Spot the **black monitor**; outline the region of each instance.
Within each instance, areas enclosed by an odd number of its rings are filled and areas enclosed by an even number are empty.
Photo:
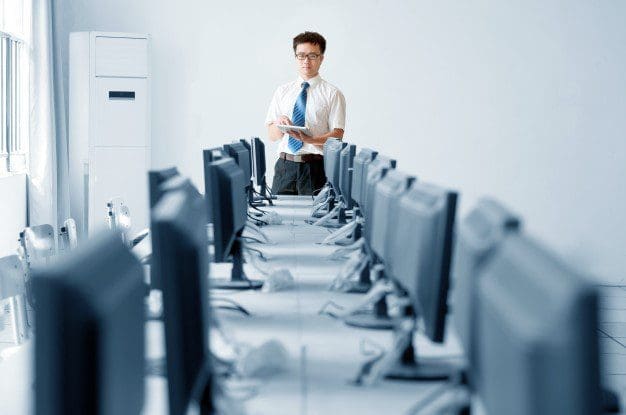
[[[161,195],[159,200],[169,193],[176,191],[181,190],[196,194],[201,197],[196,188],[191,182],[189,178],[182,176],[175,176],[161,183],[158,188]],[[150,288],[162,290],[162,281],[159,272],[150,272]],[[152,208],[150,212],[150,227],[153,228],[154,224],[154,216],[153,218],[154,208]],[[155,243],[153,237],[151,237],[152,251],[151,259],[153,256],[155,247]],[[206,232],[206,222],[203,226],[204,231]],[[206,212],[203,217],[206,218]],[[205,204],[205,212],[206,210],[206,202]]]
[[[437,186],[415,181],[407,192],[401,195],[390,215],[396,216],[393,237],[389,239],[388,258],[385,274],[407,292],[411,308],[423,330],[425,335],[434,343],[443,343],[447,309],[448,288],[453,246],[453,231],[456,211],[457,193]],[[456,368],[444,361],[433,362],[422,359],[416,360],[411,338],[401,361],[396,369],[387,375],[391,378],[414,379],[439,379],[449,377]]]
[[[184,414],[191,405],[201,406],[205,414],[211,406],[211,366],[208,337],[209,308],[207,235],[205,230],[206,212],[204,200],[195,189],[188,187],[168,192],[154,208],[152,230],[153,256],[151,274],[157,274],[162,283],[169,403],[169,414]]]
[[[353,207],[352,191],[353,163],[356,151],[356,145],[349,144],[342,149],[340,153],[339,186],[340,192],[342,196],[343,202],[346,209],[352,209]]]
[[[262,140],[258,137],[254,137],[251,142],[252,154],[252,159],[254,184],[260,187],[267,186],[265,181],[266,171],[265,146]],[[261,190],[262,195],[264,190]]]
[[[260,288],[262,284],[258,281],[248,280],[243,271],[242,243],[240,237],[247,221],[246,182],[243,172],[233,159],[229,158],[210,163],[210,173],[212,194],[210,198],[212,203],[214,238],[214,262],[225,262],[232,257],[233,267],[230,280],[224,280],[212,279],[212,286],[216,288],[230,288],[235,289]]]
[[[533,414],[567,414],[571,415],[600,414],[602,401],[598,338],[598,293],[595,287],[537,243],[523,234],[511,234],[504,240],[492,259],[482,272],[478,282],[477,304],[478,326],[477,340],[478,366],[474,371],[477,382],[477,396],[488,414],[528,415]]]
[[[228,158],[209,163],[211,186],[211,199],[213,215],[215,247],[215,262],[226,262],[238,233],[242,231],[247,219],[247,212],[245,186],[246,182],[244,173],[232,158]]]
[[[149,190],[149,203],[150,209],[154,207],[158,201],[161,195],[159,189],[159,185],[165,181],[175,176],[179,175],[178,169],[175,167],[170,167],[170,168],[159,170],[151,170],[148,172]]]
[[[240,139],[239,142],[243,144],[246,149],[252,154],[252,148],[250,142],[247,141],[249,140],[244,139]],[[251,158],[251,162],[252,164],[252,160]]]
[[[353,170],[351,192],[353,201],[360,205],[364,202],[362,199],[362,194],[363,184],[366,180],[366,175],[364,178],[364,173],[366,170],[369,163],[377,157],[378,153],[379,152],[366,148],[360,150],[353,160]]]
[[[208,223],[213,223],[212,204],[210,198],[211,193],[212,195],[210,175],[211,170],[210,167],[210,163],[224,158],[229,157],[221,147],[212,148],[203,150],[204,190],[207,214],[206,216]]]
[[[518,232],[521,227],[521,221],[518,216],[509,210],[499,202],[490,198],[482,198],[458,226],[453,264],[452,290],[451,295],[453,311],[452,316],[456,330],[468,361],[468,381],[472,383],[472,369],[476,364],[475,348],[477,328],[475,311],[476,299],[476,289],[480,272],[495,254],[507,236]]]
[[[246,186],[250,185],[252,175],[251,160],[251,154],[248,148],[244,144],[239,141],[236,141],[229,144],[224,144],[223,147],[226,153],[235,160],[244,173],[244,177],[246,181]]]
[[[33,281],[36,305],[37,334],[35,338],[35,414],[82,414],[87,413],[108,415],[140,413],[143,407],[144,393],[144,293],[143,270],[137,259],[123,244],[118,235],[108,232],[96,236],[55,264],[33,272]]]

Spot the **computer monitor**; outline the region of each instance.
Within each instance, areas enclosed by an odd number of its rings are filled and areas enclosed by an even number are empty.
[[[210,198],[212,203],[214,236],[214,262],[225,262],[232,257],[233,266],[230,280],[212,279],[212,286],[216,288],[246,289],[251,288],[261,288],[262,282],[248,279],[243,271],[242,242],[240,238],[247,221],[246,182],[243,172],[233,159],[229,158],[210,163],[210,173],[212,194]]]
[[[252,154],[252,148],[250,142],[247,141],[249,140],[244,139],[240,139],[239,142],[243,144],[246,149]],[[251,159],[251,164],[252,162],[252,157]]]
[[[153,256],[151,273],[159,275],[162,284],[167,370],[169,397],[169,414],[184,414],[191,405],[198,405],[205,410],[211,408],[211,365],[208,336],[209,330],[208,263],[205,204],[200,194],[194,189],[188,187],[166,193],[154,209],[152,228]]]
[[[360,150],[353,160],[353,170],[351,192],[353,201],[359,205],[363,203],[362,196],[363,182],[367,179],[364,175],[368,164],[377,157],[378,153],[379,152],[366,148]]]
[[[408,190],[400,196],[389,215],[397,217],[392,233],[393,237],[388,239],[390,246],[386,249],[388,260],[385,264],[385,274],[407,292],[410,306],[407,310],[407,316],[414,315],[418,324],[431,342],[442,343],[444,339],[449,279],[453,245],[452,243],[457,197],[456,193],[437,186],[415,181]],[[433,360],[421,358],[417,359],[413,344],[413,337],[411,333],[407,340],[406,347],[396,365],[387,372],[386,377],[394,379],[416,380],[429,379],[445,379],[459,369],[457,363],[441,359]]]
[[[415,181],[409,190],[399,198],[396,210],[392,214],[398,215],[389,251],[389,275],[407,291],[415,311],[424,324],[425,333],[430,340],[436,343],[442,343],[444,339],[445,320],[447,312],[447,301],[453,246],[453,236],[457,199],[457,193],[432,184]]]
[[[264,194],[263,187],[267,188],[266,179],[266,163],[265,146],[262,140],[257,137],[251,139],[252,156],[253,176],[255,185],[261,187],[261,194]]]
[[[507,236],[479,278],[477,295],[479,331],[476,336],[479,368],[476,368],[477,396],[488,414],[530,415],[535,414],[601,414],[601,399],[598,333],[598,293],[596,288],[532,239],[520,233]]]
[[[342,149],[340,153],[339,186],[345,208],[349,210],[353,208],[352,189],[353,166],[356,150],[356,145],[349,144]]]
[[[378,154],[374,160],[364,166],[362,186],[361,195],[362,203],[360,203],[361,212],[365,220],[364,233],[365,237],[369,242],[369,238],[371,226],[371,215],[368,214],[373,204],[373,200],[374,190],[377,183],[384,175],[387,171],[396,167],[396,161],[380,154]]]
[[[325,173],[328,181],[337,195],[340,194],[339,182],[340,168],[340,162],[341,150],[348,144],[339,140],[333,139],[328,139],[327,153],[324,157],[324,163]]]
[[[159,191],[159,185],[165,181],[175,176],[179,175],[178,169],[175,167],[170,167],[170,168],[159,170],[151,170],[148,172],[149,190],[149,205],[152,209],[156,204],[161,195]]]
[[[252,175],[251,160],[251,153],[245,145],[239,141],[236,141],[229,144],[224,144],[223,147],[226,153],[230,156],[234,158],[236,162],[243,171],[246,183],[246,187],[250,185]]]
[[[215,247],[215,262],[226,262],[238,233],[242,231],[247,219],[247,214],[245,186],[246,182],[244,173],[233,159],[228,158],[209,163],[211,186],[211,199],[213,215]]]
[[[118,235],[107,232],[88,241],[53,265],[33,271],[33,281],[36,305],[37,334],[35,338],[35,414],[136,414],[142,411],[144,396],[144,293],[143,270],[137,259],[123,244]]]
[[[451,290],[452,316],[453,321],[468,362],[468,381],[472,383],[472,369],[476,364],[475,349],[477,328],[475,311],[476,299],[476,289],[480,272],[495,254],[507,236],[518,232],[521,227],[521,221],[518,216],[496,200],[489,198],[482,198],[458,226],[452,272]]]
[[[206,217],[209,224],[213,222],[212,203],[210,199],[210,195],[212,194],[211,185],[210,174],[211,170],[210,167],[210,163],[230,156],[226,154],[223,148],[217,147],[203,150],[203,161],[204,183],[204,188],[205,200],[207,213]]]
[[[191,193],[195,194],[199,197],[201,197],[196,187],[191,182],[189,178],[182,176],[175,176],[163,182],[159,185],[158,190],[161,195],[159,200],[169,193],[182,190]],[[150,272],[150,288],[161,290],[163,282],[162,282],[160,274],[157,272]],[[154,208],[152,208],[150,212],[151,230],[154,226]],[[152,253],[150,258],[152,258],[154,254],[155,244],[153,236],[151,234]],[[206,219],[206,202],[205,205],[205,213],[202,217]],[[203,228],[206,234],[206,222],[203,226]]]
[[[397,218],[392,212],[401,195],[406,192],[415,180],[415,178],[395,169],[390,169],[386,173],[380,180],[376,182],[373,193],[373,200],[371,214],[370,246],[375,255],[384,263],[388,262],[389,256],[387,251],[389,246],[390,240],[394,237],[392,224]]]

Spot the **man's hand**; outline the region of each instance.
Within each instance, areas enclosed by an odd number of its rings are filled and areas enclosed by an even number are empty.
[[[278,125],[293,125],[292,122],[287,116],[283,115],[276,119],[275,124]]]
[[[315,144],[315,137],[307,135],[300,131],[296,131],[294,130],[289,132],[289,135],[304,142],[305,143],[311,144]]]
[[[291,120],[286,115],[282,115],[272,123],[268,125],[268,136],[270,140],[275,141],[282,139],[283,133],[278,129],[277,125],[292,125]]]

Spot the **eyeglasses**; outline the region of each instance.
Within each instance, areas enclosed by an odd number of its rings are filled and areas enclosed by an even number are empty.
[[[318,60],[321,55],[322,54],[312,53],[307,54],[301,53],[297,53],[299,54],[295,54],[296,59],[303,61],[304,60],[307,58],[311,61]]]

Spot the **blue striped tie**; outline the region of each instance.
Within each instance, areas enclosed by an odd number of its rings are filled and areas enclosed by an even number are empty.
[[[307,89],[309,86],[309,82],[302,82],[302,90],[297,99],[294,106],[292,121],[293,125],[298,126],[305,126],[305,118],[307,95]],[[294,155],[302,148],[303,142],[293,137],[289,136],[288,141],[288,146]]]

